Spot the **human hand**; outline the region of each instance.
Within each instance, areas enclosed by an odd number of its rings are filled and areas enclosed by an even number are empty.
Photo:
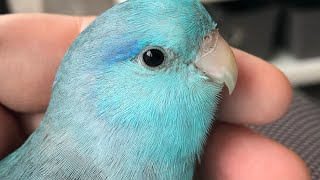
[[[231,96],[225,96],[221,105],[218,117],[220,122],[215,125],[206,145],[204,156],[201,165],[198,169],[197,174],[200,179],[245,180],[278,180],[305,180],[310,179],[307,169],[301,159],[291,151],[283,146],[246,128],[240,124],[262,124],[269,123],[278,119],[286,112],[291,101],[292,92],[289,84],[285,76],[271,65],[259,59],[240,50],[234,49],[239,69],[238,83],[234,92]],[[79,33],[92,21],[95,17],[77,17],[39,14],[8,15],[0,16],[0,141],[0,159],[23,143],[27,136],[31,134],[39,124],[49,102],[53,80],[59,65],[67,49]]]

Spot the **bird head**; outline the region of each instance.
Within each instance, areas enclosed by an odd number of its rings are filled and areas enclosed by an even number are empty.
[[[233,53],[228,45],[219,34],[215,23],[200,2],[196,0],[163,0],[159,1],[147,0],[129,0],[112,8],[98,17],[80,34],[66,54],[55,80],[52,99],[61,99],[52,101],[58,102],[57,106],[63,107],[60,103],[65,102],[65,108],[72,107],[84,116],[91,113],[109,126],[115,127],[119,130],[131,128],[133,134],[138,131],[146,136],[157,139],[157,135],[161,134],[161,141],[175,144],[180,137],[194,137],[187,140],[181,140],[187,144],[193,146],[203,140],[211,122],[219,97],[219,93],[225,83],[230,93],[234,90],[237,78],[237,68]]]

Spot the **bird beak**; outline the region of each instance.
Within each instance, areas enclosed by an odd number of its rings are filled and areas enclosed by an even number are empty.
[[[206,35],[200,48],[199,57],[195,62],[195,66],[201,71],[207,75],[211,80],[217,83],[226,85],[230,94],[232,93],[236,85],[237,78],[238,74],[237,63],[236,65],[235,57],[230,47],[226,41],[220,36],[218,30],[214,30]]]

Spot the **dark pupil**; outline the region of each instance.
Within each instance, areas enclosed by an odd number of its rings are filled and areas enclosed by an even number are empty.
[[[154,67],[158,66],[162,64],[164,60],[164,56],[162,52],[163,51],[161,51],[157,49],[151,49],[147,51],[143,54],[143,59],[146,65],[151,66],[149,67]]]

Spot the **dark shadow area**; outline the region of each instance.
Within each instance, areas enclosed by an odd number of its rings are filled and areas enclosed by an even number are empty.
[[[293,1],[285,0],[280,1],[264,0],[251,1],[247,0],[234,1],[217,3],[206,3],[205,7],[217,22],[222,36],[233,46],[249,52],[265,59],[270,59],[280,50],[289,52],[298,58],[306,58],[320,56],[319,46],[320,48],[320,25],[319,21],[320,17],[320,1],[307,1],[297,0]]]
[[[9,13],[9,8],[7,3],[6,0],[1,0],[0,3],[0,14],[5,14]]]

